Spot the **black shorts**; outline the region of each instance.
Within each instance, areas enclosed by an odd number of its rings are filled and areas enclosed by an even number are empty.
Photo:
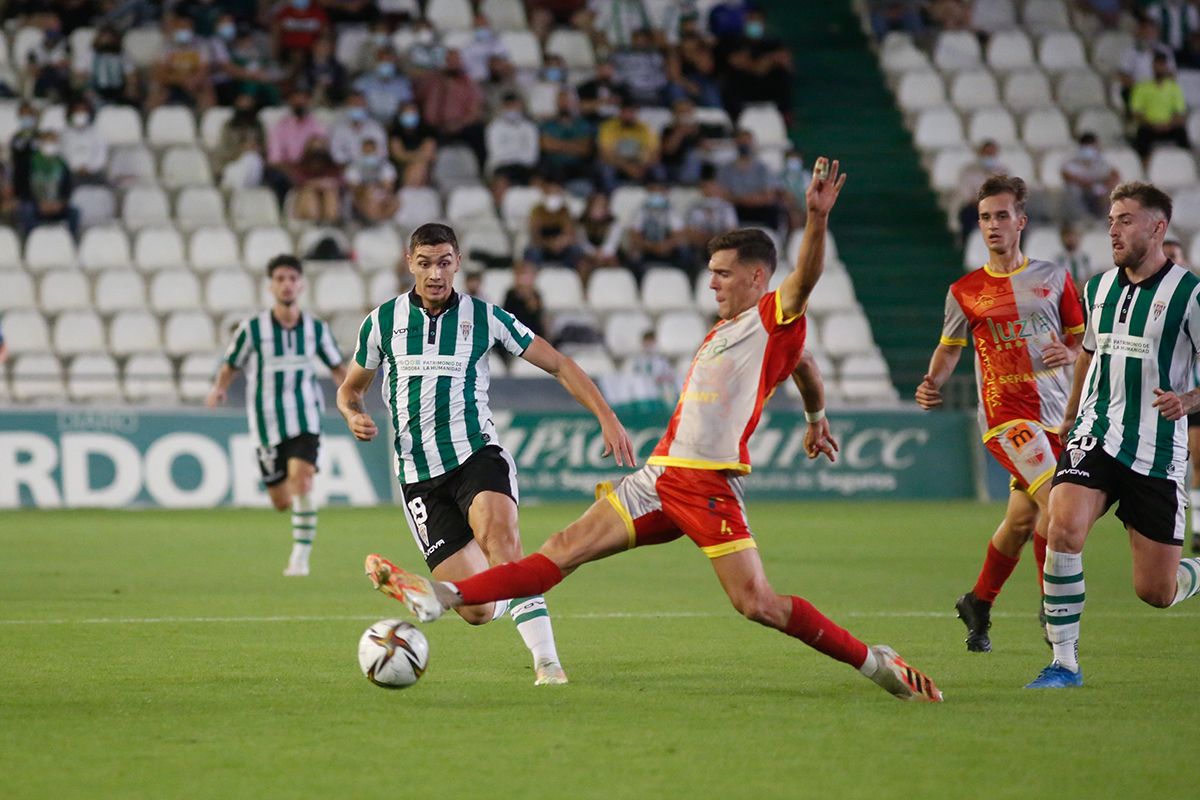
[[[485,491],[499,492],[519,502],[515,464],[507,452],[497,445],[487,445],[472,455],[456,469],[430,479],[401,485],[405,516],[414,539],[431,570],[472,541],[475,537],[468,523],[469,509],[476,495]]]
[[[287,463],[289,459],[296,458],[316,465],[319,451],[319,434],[305,433],[283,441],[274,447],[256,449],[263,482],[268,488],[281,483],[287,478]]]
[[[1187,427],[1189,428],[1200,427],[1200,411],[1187,415]]]
[[[1116,515],[1126,526],[1134,529],[1150,540],[1171,545],[1181,545],[1184,537],[1187,503],[1183,484],[1172,479],[1146,476],[1135,472],[1104,451],[1101,443],[1095,437],[1086,435],[1070,439],[1059,460],[1052,484],[1069,483],[1103,491],[1107,498],[1107,508],[1118,502]]]

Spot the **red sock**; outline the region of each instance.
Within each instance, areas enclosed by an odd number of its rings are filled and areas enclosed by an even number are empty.
[[[1033,537],[1033,543],[1034,553],[1037,564],[1037,578],[1041,592],[1044,596],[1043,576],[1046,559],[1047,543],[1047,539],[1041,534],[1035,531]]]
[[[826,617],[807,601],[799,597],[791,596],[792,612],[785,631],[788,635],[799,639],[809,646],[830,657],[857,668],[863,665],[867,657],[867,646],[847,631]]]
[[[989,603],[993,602],[1018,563],[1019,558],[1013,558],[1003,554],[989,541],[984,564],[972,593],[979,599]]]
[[[499,600],[543,594],[563,579],[563,573],[555,563],[540,553],[536,553],[518,561],[501,564],[461,581],[454,582],[466,605],[475,605]]]

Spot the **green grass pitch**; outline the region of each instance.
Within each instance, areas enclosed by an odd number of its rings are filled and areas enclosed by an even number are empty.
[[[374,688],[358,671],[355,642],[369,622],[403,614],[402,606],[371,590],[361,571],[363,555],[375,549],[409,566],[420,563],[398,510],[322,510],[312,578],[281,577],[289,546],[288,517],[265,511],[0,513],[0,797],[7,798],[662,798],[986,798],[1190,796],[1195,787],[1185,761],[1200,741],[1191,700],[1200,657],[1200,601],[1168,612],[1145,607],[1132,595],[1127,537],[1110,516],[1095,530],[1085,557],[1088,599],[1083,625],[1084,690],[1036,692],[1021,689],[1049,659],[1035,622],[1037,599],[1030,551],[997,603],[992,654],[967,654],[951,605],[972,583],[1001,507],[962,503],[752,504],[750,515],[775,588],[802,595],[868,642],[887,642],[936,679],[947,695],[943,706],[898,703],[853,671],[784,636],[741,620],[729,606],[703,557],[686,540],[585,566],[548,597],[571,686],[534,688],[529,659],[508,619],[476,630],[454,618],[428,626],[431,666],[417,687],[393,693]],[[575,517],[582,505],[523,508],[527,547]]]

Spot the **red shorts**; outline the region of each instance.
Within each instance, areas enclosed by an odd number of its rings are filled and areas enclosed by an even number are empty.
[[[605,497],[626,521],[631,547],[668,542],[686,535],[712,559],[756,546],[747,522],[743,498],[742,475],[720,471],[647,465],[622,479],[615,489],[605,484],[597,488],[597,498]]]
[[[1047,431],[1034,423],[1018,420],[1001,429],[985,443],[992,456],[1013,476],[1012,487],[1033,494],[1052,476],[1062,449],[1060,438],[1056,432]]]

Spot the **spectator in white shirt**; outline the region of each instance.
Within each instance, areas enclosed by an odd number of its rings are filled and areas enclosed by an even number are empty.
[[[360,92],[355,92],[348,97],[345,112],[335,125],[331,135],[330,148],[333,159],[339,164],[346,165],[358,157],[362,152],[362,141],[369,139],[374,141],[379,152],[385,152],[387,141],[386,131],[381,123],[370,115],[365,96]]]
[[[498,182],[502,183],[499,192],[510,184],[527,185],[531,179],[539,157],[539,132],[536,125],[526,116],[521,99],[517,94],[505,95],[501,113],[486,126],[485,137],[487,152],[486,171]]]
[[[1153,62],[1156,55],[1161,54],[1167,58],[1171,72],[1175,71],[1175,58],[1170,48],[1158,41],[1159,29],[1153,20],[1144,18],[1138,24],[1133,43],[1123,54],[1117,76],[1122,86],[1122,94],[1127,106],[1130,91],[1135,84],[1154,79]]]
[[[1109,208],[1109,194],[1121,180],[1117,169],[1105,159],[1100,150],[1097,135],[1086,131],[1079,138],[1079,151],[1061,166],[1061,173],[1064,184],[1064,215],[1069,221],[1087,217],[1097,220],[1106,218]]]
[[[398,175],[394,166],[384,156],[384,151],[371,139],[363,139],[361,153],[345,170],[342,179],[351,192],[354,211],[361,220],[370,225],[388,220],[398,211],[399,205],[395,190]]]
[[[482,82],[489,77],[489,60],[496,57],[508,60],[509,56],[508,50],[495,32],[490,28],[488,18],[483,14],[476,14],[474,18],[473,37],[471,41],[459,47],[460,56],[467,73],[475,82]]]
[[[78,100],[71,105],[67,126],[61,136],[62,153],[70,168],[76,183],[103,183],[105,179],[104,175],[108,157],[108,145],[104,138],[94,126],[92,113],[87,101]]]

